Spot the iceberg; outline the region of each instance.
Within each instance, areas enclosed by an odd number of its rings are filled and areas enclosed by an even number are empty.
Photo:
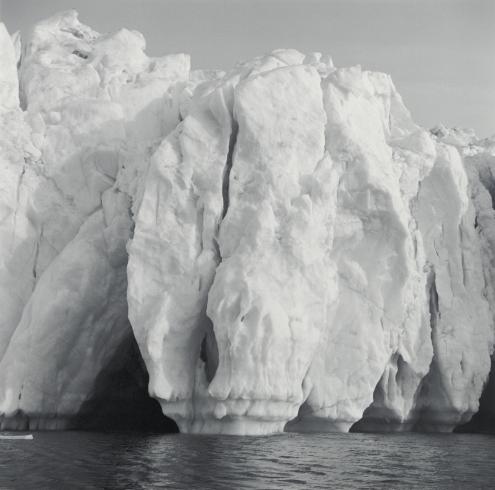
[[[144,171],[154,146],[170,126],[175,126],[179,115],[170,94],[189,71],[189,58],[182,55],[151,59],[144,54],[144,40],[140,34],[124,30],[110,36],[102,36],[79,23],[75,11],[69,11],[38,24],[23,47],[18,71],[14,46],[2,28],[2,74],[5,78],[2,103],[2,136],[7,142],[2,148],[3,185],[7,186],[2,224],[0,298],[3,312],[1,327],[0,410],[5,428],[67,428],[91,396],[98,378],[123,344],[133,339],[127,315],[126,243],[132,230],[132,201],[136,191],[131,187]]]
[[[113,391],[112,365],[136,364],[149,379],[149,394],[184,433],[269,434],[284,431],[412,430],[451,431],[493,410],[493,373],[489,380],[494,343],[495,281],[495,139],[478,140],[472,132],[440,126],[428,131],[415,123],[388,75],[352,67],[336,68],[329,56],[283,49],[238,64],[229,71],[192,70],[187,54],[147,57],[143,35],[125,28],[113,34],[100,34],[79,22],[76,11],[66,11],[36,25],[26,41],[0,27],[0,187],[0,413],[2,429],[73,428],[100,391]],[[125,356],[137,341],[143,366]]]

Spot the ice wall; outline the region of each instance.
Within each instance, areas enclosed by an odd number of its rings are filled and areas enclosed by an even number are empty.
[[[388,76],[355,68],[336,69],[317,54],[306,56],[293,51],[281,51],[240,65],[222,78],[199,85],[181,122],[161,146],[152,161],[129,252],[129,316],[150,371],[150,391],[185,432],[262,433],[289,430],[347,430],[360,419],[360,430],[393,430],[416,429],[449,431],[474,415],[489,370],[493,339],[492,318],[486,296],[489,279],[484,276],[483,243],[475,226],[475,212],[469,180],[459,151],[414,124]]]
[[[335,68],[329,57],[283,49],[238,65],[228,72],[191,70],[186,54],[148,58],[142,34],[125,29],[103,36],[79,22],[73,10],[39,23],[20,46],[0,27],[0,306],[0,411],[3,427],[68,427],[101,388],[100,381],[112,363],[123,363],[134,334],[149,374],[149,392],[183,432],[259,434],[293,430],[452,430],[476,413],[489,372],[494,340],[494,215],[493,140],[479,141],[472,134],[438,127],[430,133],[414,123],[388,75],[352,68]]]
[[[180,54],[152,60],[144,54],[144,41],[141,35],[124,29],[112,35],[100,35],[79,22],[73,10],[37,24],[22,48],[18,81],[13,47],[2,25],[2,114],[6,146],[2,146],[3,184],[7,188],[1,199],[6,199],[1,234],[0,304],[3,312],[0,328],[0,409],[4,427],[34,428],[67,427],[92,394],[96,378],[115,360],[126,339],[133,340],[127,317],[126,243],[132,230],[131,208],[136,186],[155,146],[178,121],[178,112],[171,93],[176,85],[186,79],[189,68],[188,57]],[[18,85],[24,113],[19,109]]]

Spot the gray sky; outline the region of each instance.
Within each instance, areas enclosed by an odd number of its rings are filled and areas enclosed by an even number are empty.
[[[80,20],[102,33],[124,27],[137,29],[146,36],[148,54],[155,55],[177,52],[191,53],[194,68],[228,68],[236,62],[281,47],[293,47],[304,52],[317,51],[331,54],[337,66],[360,64],[365,68],[390,73],[416,121],[428,128],[440,121],[449,126],[473,127],[481,137],[495,133],[495,0],[97,0],[0,0],[0,15],[10,31],[29,29],[32,24],[59,11],[74,8],[80,12]]]

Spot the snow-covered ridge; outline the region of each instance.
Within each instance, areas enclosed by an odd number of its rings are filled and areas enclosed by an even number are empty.
[[[183,431],[255,434],[292,430],[349,430],[354,424],[363,430],[452,430],[475,415],[489,373],[494,341],[495,219],[495,139],[479,141],[470,133],[438,127],[429,132],[414,123],[388,75],[352,68],[335,68],[329,57],[283,49],[238,65],[228,72],[191,70],[187,54],[148,58],[142,34],[124,29],[112,35],[101,35],[79,22],[73,10],[39,23],[21,47],[0,27],[0,307],[0,413],[5,427],[70,427],[91,400],[98,382],[113,383],[106,371],[135,337],[149,374],[149,392]]]

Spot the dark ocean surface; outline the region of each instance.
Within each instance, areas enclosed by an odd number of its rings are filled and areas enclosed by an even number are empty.
[[[396,434],[287,434],[265,437],[195,436],[171,434],[68,432],[34,432],[34,440],[0,440],[0,489],[149,489],[162,488],[185,489],[294,489],[419,488],[446,489],[495,488],[495,436],[464,434],[435,435],[414,433]]]

